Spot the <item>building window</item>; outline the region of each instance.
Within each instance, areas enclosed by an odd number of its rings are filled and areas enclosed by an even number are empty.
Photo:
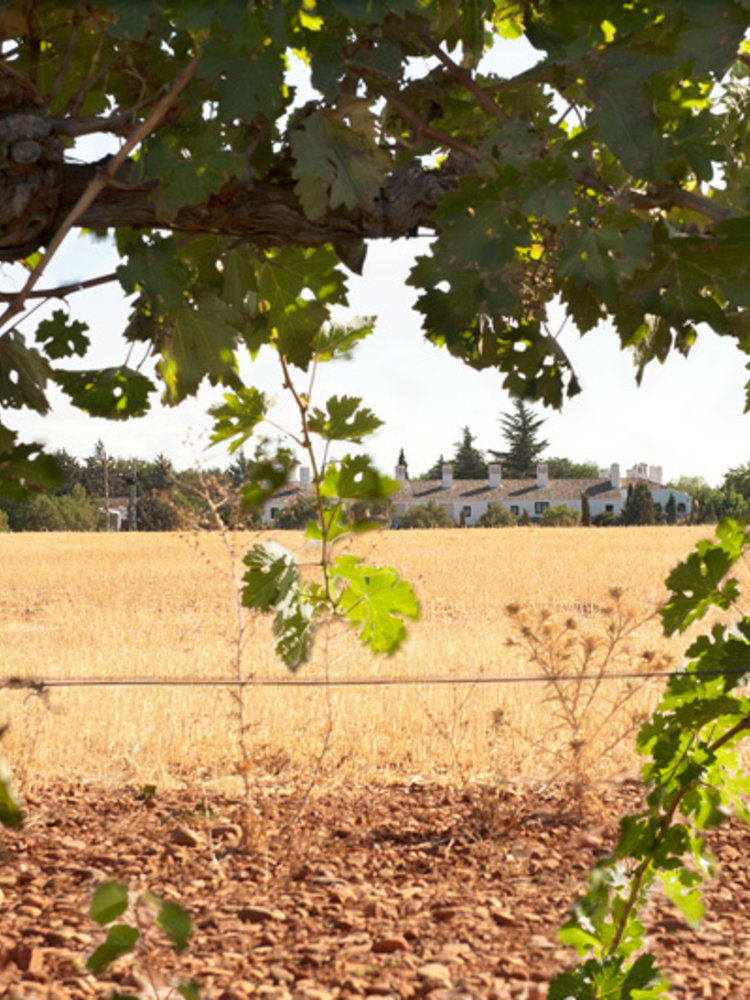
[[[606,512],[609,512],[614,513],[614,505],[612,504],[607,504],[605,507]]]
[[[549,503],[545,501],[536,501],[535,504],[535,514],[541,514],[549,508]]]
[[[467,519],[471,517],[472,513],[472,509],[470,505],[466,505],[462,507],[462,516]]]
[[[511,505],[510,508],[511,513],[517,516],[520,515],[520,509],[518,505]]]
[[[678,513],[681,514],[685,514],[687,511],[686,504],[683,502],[678,502],[676,508]]]
[[[270,518],[271,520],[275,520],[278,516],[279,512],[279,508],[277,507],[271,507],[270,510]]]

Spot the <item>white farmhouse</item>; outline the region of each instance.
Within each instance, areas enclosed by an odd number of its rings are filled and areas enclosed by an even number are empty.
[[[678,520],[687,517],[691,513],[692,499],[688,494],[663,486],[661,482],[661,468],[639,465],[629,470],[627,477],[621,477],[619,465],[615,463],[607,470],[601,470],[598,478],[549,479],[547,463],[539,463],[536,478],[522,479],[502,479],[501,464],[489,464],[489,478],[482,480],[454,480],[452,465],[443,465],[441,480],[407,480],[405,466],[396,466],[396,477],[401,487],[392,497],[394,527],[409,509],[433,501],[440,505],[457,524],[476,526],[491,503],[501,504],[520,519],[525,513],[531,522],[539,522],[544,511],[550,507],[565,505],[581,514],[583,494],[587,495],[591,517],[607,512],[618,518],[626,502],[628,484],[644,479],[648,484],[655,502],[664,510],[670,494],[674,495]],[[309,470],[301,467],[298,480],[289,482],[266,501],[261,517],[264,524],[272,525],[282,509],[301,495],[312,496]]]
[[[678,520],[685,517],[691,512],[692,498],[683,492],[665,487],[661,484],[661,468],[639,466],[621,478],[619,465],[614,463],[609,470],[601,470],[599,478],[549,479],[547,463],[539,463],[535,479],[503,479],[500,464],[490,464],[488,480],[455,480],[451,464],[443,465],[441,480],[407,480],[403,466],[396,466],[396,477],[402,485],[393,498],[394,525],[410,508],[433,501],[440,505],[457,524],[478,525],[481,517],[491,503],[500,504],[519,517],[527,516],[530,521],[537,523],[547,508],[563,505],[581,513],[583,494],[587,497],[592,518],[606,512],[618,517],[626,502],[628,484],[642,478],[648,484],[655,502],[664,510],[670,494],[674,495]],[[645,467],[646,475],[640,474]]]

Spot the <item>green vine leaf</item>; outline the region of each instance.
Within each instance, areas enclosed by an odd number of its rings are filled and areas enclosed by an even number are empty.
[[[347,456],[343,457],[340,463],[331,463],[326,470],[320,489],[322,497],[329,499],[336,498],[355,500],[371,500],[384,499],[396,492],[400,486],[398,481],[381,475],[367,456]]]
[[[389,165],[388,156],[368,139],[374,126],[374,119],[365,102],[351,101],[346,118],[328,111],[314,112],[307,116],[301,126],[292,133],[291,141],[296,161],[292,174],[297,182],[295,190],[309,219],[319,218],[328,210],[340,207],[353,208],[358,206],[369,207],[383,182]]]
[[[298,586],[299,577],[294,554],[275,540],[261,544],[253,545],[242,560],[248,568],[243,577],[244,585],[242,593],[243,603],[246,607],[267,611],[274,609],[288,600]]]
[[[35,336],[37,342],[42,344],[47,356],[55,360],[64,357],[75,355],[84,357],[90,344],[90,339],[84,334],[89,328],[87,323],[76,320],[72,320],[60,309],[54,311],[51,318],[40,322],[37,328]]]
[[[316,604],[308,599],[306,589],[300,585],[298,569],[293,553],[278,543],[272,542],[254,545],[243,559],[248,568],[243,577],[244,584],[242,598],[244,606],[275,613],[273,629],[276,640],[276,652],[289,669],[294,670],[309,660],[314,636],[317,609]]]
[[[73,405],[93,416],[121,420],[144,415],[150,408],[149,396],[156,388],[149,378],[131,368],[122,367],[77,372],[57,370],[53,379],[70,398]]]
[[[708,541],[700,542],[693,553],[668,575],[666,582],[672,593],[661,612],[666,633],[682,632],[693,622],[702,618],[712,606],[727,610],[739,595],[739,585],[736,579],[730,579],[723,584],[724,578],[740,556],[747,532],[745,525],[732,519],[725,519],[717,530],[718,541],[714,544]]]
[[[178,904],[170,901],[162,903],[159,908],[156,919],[157,924],[167,935],[173,943],[178,952],[185,950],[192,928],[192,921],[186,910]]]
[[[261,453],[257,454],[255,459],[247,462],[246,473],[248,482],[243,486],[241,493],[243,507],[247,510],[257,509],[287,483],[290,474],[296,463],[294,456],[288,449],[280,448],[273,457]]]
[[[228,450],[233,453],[249,439],[259,423],[263,421],[268,411],[268,401],[266,395],[256,388],[242,386],[237,392],[224,394],[224,403],[209,409],[209,413],[214,417],[214,431],[211,437],[211,444],[232,440]]]
[[[344,396],[340,397],[334,396],[326,401],[326,413],[318,408],[312,409],[308,422],[309,429],[328,440],[346,440],[361,444],[363,437],[375,431],[384,424],[370,409],[360,406],[362,399],[355,397]]]
[[[419,616],[419,607],[411,585],[399,577],[393,568],[385,566],[377,567],[367,566],[357,557],[346,555],[338,558],[331,567],[331,573],[342,588],[337,603],[337,611],[359,630],[359,639],[376,653],[393,655],[406,638],[405,618],[416,620]]]
[[[133,951],[140,935],[137,928],[126,925],[114,925],[109,930],[105,942],[96,949],[88,959],[85,967],[95,974],[101,973],[113,962],[118,958]]]
[[[5,772],[4,762],[0,759],[0,824],[11,829],[21,829],[23,825],[23,815],[14,791],[10,778]]]
[[[121,916],[127,909],[128,905],[128,886],[112,881],[99,885],[93,895],[90,910],[90,916],[98,923],[102,925],[109,923]]]

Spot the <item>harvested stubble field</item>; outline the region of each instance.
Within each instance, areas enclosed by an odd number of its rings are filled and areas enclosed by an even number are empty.
[[[334,632],[319,644],[314,662],[300,670],[299,680],[513,676],[540,675],[540,663],[530,662],[526,644],[507,645],[526,626],[545,628],[538,615],[546,607],[579,638],[600,644],[610,623],[607,608],[624,617],[646,615],[661,600],[665,573],[707,532],[705,528],[637,528],[615,530],[555,529],[388,532],[359,539],[356,550],[370,561],[392,565],[416,586],[423,614],[402,650],[393,659],[374,658],[349,635]],[[152,678],[237,678],[237,602],[230,555],[221,537],[209,535],[47,535],[3,535],[0,600],[4,676],[49,680]],[[326,778],[363,781],[408,778],[507,781],[521,775],[544,779],[569,732],[553,728],[549,688],[539,684],[428,684],[403,687],[254,687],[245,690],[246,737],[254,774],[296,781],[316,765],[327,733],[327,750],[318,768]],[[58,776],[117,786],[127,781],[163,786],[191,778],[211,781],[232,776],[239,762],[237,705],[228,689],[173,687],[53,688],[46,698],[30,697],[27,692],[4,692],[3,716],[12,723],[3,748],[25,788]],[[289,679],[288,671],[274,658],[269,618],[246,611],[240,673],[248,679]],[[665,644],[655,619],[624,641],[608,671],[652,669],[666,650],[679,657],[679,648]],[[642,711],[658,693],[662,682],[656,679],[632,697],[622,719]],[[611,681],[596,693],[600,707],[628,682]],[[614,775],[629,759],[615,752],[599,762]],[[307,557],[300,534],[282,533],[279,540]],[[253,535],[236,538],[235,567],[253,541]],[[505,611],[510,603],[520,608],[514,620]],[[555,658],[549,637],[543,655]],[[558,669],[574,670],[581,656]],[[618,588],[623,597],[613,603],[611,588]]]
[[[579,698],[561,702],[550,685],[424,684],[405,687],[252,687],[244,690],[247,759],[241,767],[237,703],[226,688],[53,687],[43,698],[22,689],[4,689],[2,717],[12,723],[2,745],[26,798],[26,829],[3,834],[0,856],[0,997],[55,1000],[110,996],[114,990],[150,998],[142,954],[118,960],[103,983],[86,972],[82,962],[104,935],[86,914],[93,887],[112,878],[183,901],[195,919],[189,954],[178,960],[157,943],[151,963],[160,998],[177,970],[200,981],[203,996],[223,1000],[353,1000],[365,997],[446,1000],[543,1000],[547,980],[570,960],[555,934],[595,857],[613,843],[619,814],[638,803],[636,768],[627,738],[609,750],[612,733],[627,732],[658,695],[662,680],[571,684]],[[417,586],[423,611],[403,651],[391,660],[375,660],[348,638],[333,632],[301,679],[481,677],[663,669],[681,650],[664,642],[653,618],[610,650],[609,626],[624,631],[660,601],[665,573],[708,531],[700,528],[394,532],[358,540],[356,551],[372,561],[392,564]],[[236,677],[238,616],[231,556],[218,536],[1,536],[3,675],[28,679]],[[673,982],[673,998],[744,998],[750,995],[748,832],[732,824],[712,839],[724,875],[709,890],[707,921],[694,933],[660,900],[648,915],[649,944]],[[269,621],[245,613],[241,675],[270,680],[288,677],[271,653]],[[254,537],[243,535],[234,554],[234,569]],[[278,539],[305,554],[299,534]],[[243,802],[247,787],[254,807],[249,820]],[[614,699],[621,706],[600,732]]]

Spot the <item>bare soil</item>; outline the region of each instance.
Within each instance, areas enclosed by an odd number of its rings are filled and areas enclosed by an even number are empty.
[[[239,849],[241,805],[225,795],[129,789],[114,792],[75,786],[38,791],[26,805],[26,825],[23,831],[3,833],[0,855],[0,996],[26,999],[106,997],[117,991],[130,996],[148,996],[149,967],[161,1000],[177,980],[196,979],[204,999],[345,1000],[363,997],[499,1000],[542,1000],[549,980],[574,958],[555,936],[594,861],[613,844],[619,815],[638,806],[639,787],[633,782],[610,786],[589,807],[588,818],[578,819],[564,790],[492,792],[415,784],[318,792],[298,818],[299,793],[280,787],[267,789],[249,849]],[[707,892],[707,917],[698,931],[690,930],[667,902],[655,901],[646,917],[648,942],[671,981],[674,998],[746,998],[750,996],[750,831],[732,822],[710,838],[719,860],[719,875]],[[187,951],[178,957],[150,931],[139,954],[117,960],[102,980],[85,971],[85,959],[105,936],[87,913],[94,887],[110,879],[181,902],[193,916],[193,933]]]

